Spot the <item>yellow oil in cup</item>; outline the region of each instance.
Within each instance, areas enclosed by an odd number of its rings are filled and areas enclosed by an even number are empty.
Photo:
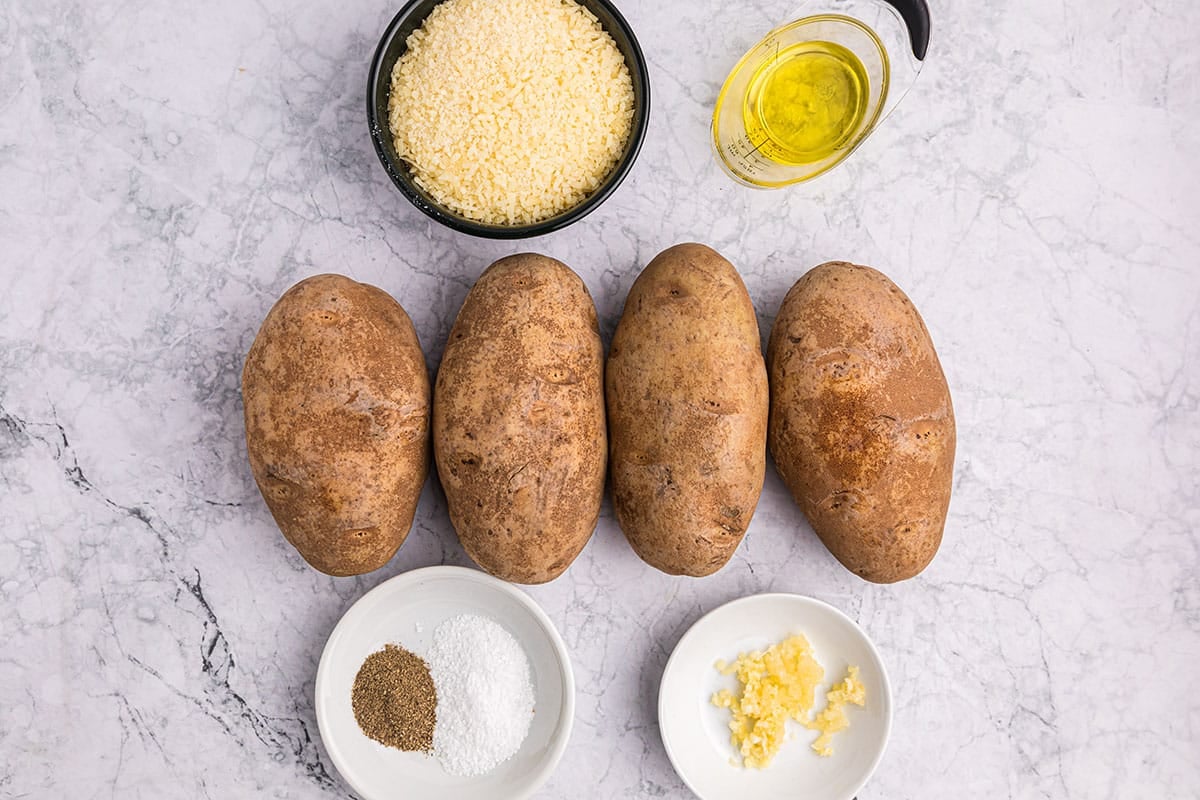
[[[811,179],[837,165],[860,145],[903,93],[888,105],[892,71],[889,48],[867,21],[843,14],[820,14],[803,18],[772,31],[736,64],[718,96],[712,124],[713,143],[720,164],[735,180],[754,187],[775,188]],[[880,5],[906,27],[892,26],[903,35],[911,34],[913,26],[892,4],[876,0],[858,0],[858,5]],[[904,39],[923,58],[925,44],[911,45],[917,39]],[[922,59],[909,59],[914,79]],[[924,19],[924,43],[929,35],[927,13]],[[887,13],[877,13],[875,22],[887,21]],[[923,0],[899,5],[924,7]]]
[[[817,41],[794,45],[759,67],[751,79],[743,106],[743,122],[748,139],[762,142],[761,153],[772,161],[798,166],[814,164],[847,147],[866,116],[869,80],[865,67],[853,52],[836,43]]]

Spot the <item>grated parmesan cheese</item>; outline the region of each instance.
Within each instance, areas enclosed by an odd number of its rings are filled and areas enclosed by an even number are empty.
[[[388,119],[398,153],[412,168],[415,182],[443,206],[485,224],[516,225],[542,221],[575,206],[598,188],[617,162],[628,140],[634,111],[632,80],[623,56],[595,16],[572,0],[447,0],[437,5],[421,27],[408,36],[407,50],[393,69]]]

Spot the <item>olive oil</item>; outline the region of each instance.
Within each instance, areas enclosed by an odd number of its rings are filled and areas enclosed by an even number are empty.
[[[857,133],[867,113],[869,94],[868,73],[862,62],[853,52],[842,45],[826,41],[806,41],[786,47],[760,65],[750,80],[743,107],[743,120],[747,136],[760,155],[781,164],[800,166],[817,163],[855,142]]]
[[[774,29],[743,55],[730,72],[716,99],[711,130],[713,147],[721,168],[737,182],[757,188],[777,188],[813,179],[843,162],[870,134],[887,108],[891,75],[889,52],[873,28],[855,17],[837,13],[824,13],[801,18]]]

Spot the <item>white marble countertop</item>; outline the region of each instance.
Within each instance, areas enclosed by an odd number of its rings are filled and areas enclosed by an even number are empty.
[[[772,471],[747,539],[727,569],[707,580],[670,579],[637,561],[607,512],[592,542],[563,579],[529,591],[564,632],[579,680],[576,730],[544,797],[687,797],[660,744],[654,707],[659,675],[673,644],[699,615],[734,597],[765,591],[804,592],[847,610],[877,642],[893,676],[897,705],[891,746],[863,798],[1200,796],[1200,416],[1200,64],[1195,55],[1200,6],[1190,0],[933,2],[935,33],[926,71],[901,108],[849,164],[812,184],[772,194],[740,188],[721,175],[709,153],[706,124],[721,80],[739,54],[790,10],[791,0],[620,0],[650,60],[655,109],[643,154],[623,187],[588,220],[543,239],[508,245],[456,235],[420,217],[389,184],[372,151],[363,117],[367,61],[397,2],[7,0],[0,7],[0,798],[352,797],[320,744],[311,703],[317,659],[335,620],[372,585],[417,566],[467,563],[431,481],[412,536],[388,567],[358,579],[330,579],[310,570],[280,537],[250,477],[242,435],[239,369],[262,316],[285,287],[314,272],[339,271],[391,291],[412,313],[432,368],[467,288],[491,260],[521,249],[562,258],[588,280],[608,337],[638,269],[667,245],[694,239],[717,247],[743,271],[766,331],[786,290],[806,269],[833,257],[877,266],[911,295],[930,327],[953,390],[960,432],[955,492],[941,554],[921,577],[898,586],[869,586],[842,569],[816,540]]]

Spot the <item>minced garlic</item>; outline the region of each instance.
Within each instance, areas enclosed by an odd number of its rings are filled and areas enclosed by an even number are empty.
[[[826,696],[827,702],[826,708],[812,720],[802,722],[806,728],[819,731],[821,735],[812,743],[812,749],[822,756],[831,756],[833,751],[830,745],[833,734],[849,727],[849,721],[844,707],[849,703],[864,707],[865,701],[865,687],[859,679],[857,666],[850,666],[844,680],[829,690]]]
[[[810,644],[804,636],[797,634],[760,652],[744,653],[731,665],[718,661],[715,666],[723,675],[735,674],[739,682],[738,694],[723,689],[712,696],[713,705],[731,710],[731,742],[740,755],[745,767],[766,768],[778,752],[785,738],[786,721],[790,718],[822,734],[812,745],[821,756],[831,755],[830,740],[833,734],[846,728],[849,723],[844,707],[848,703],[865,704],[865,688],[858,678],[858,667],[851,666],[845,679],[827,693],[827,707],[813,719],[808,718],[814,706],[815,690],[824,677],[824,668],[816,661]]]

